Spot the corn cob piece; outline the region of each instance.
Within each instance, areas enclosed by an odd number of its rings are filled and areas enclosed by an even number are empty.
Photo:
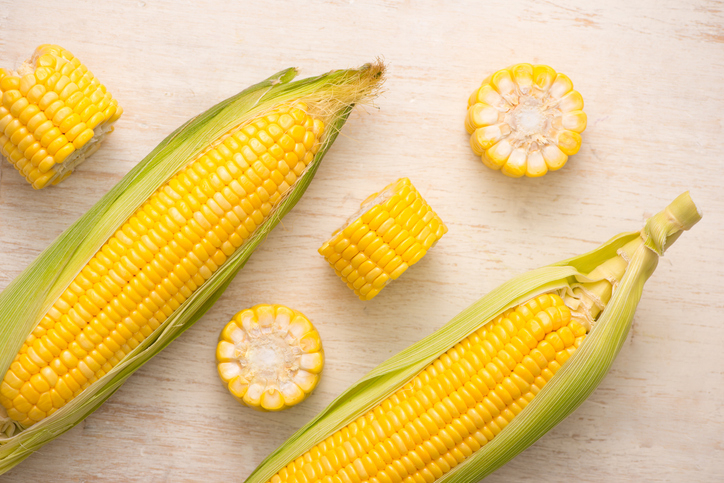
[[[464,311],[443,328],[378,367],[347,391],[263,462],[245,483],[473,483],[481,480],[539,438],[579,406],[604,377],[625,339],[646,279],[653,273],[659,256],[685,230],[690,229],[701,217],[687,193],[676,199],[667,209],[648,220],[642,232],[621,234],[594,251],[515,278]]]
[[[324,130],[324,122],[306,113],[306,104],[298,103],[280,107],[244,126],[227,133],[217,145],[199,157],[155,193],[108,241],[79,274],[27,339],[0,385],[0,401],[11,418],[28,427],[50,415],[115,366],[134,348],[156,329],[244,243],[272,211],[313,158]]]
[[[297,71],[289,68],[206,111],[175,131],[85,215],[58,238],[41,256],[0,294],[0,323],[6,323],[0,334],[0,363],[4,376],[0,388],[0,472],[6,471],[38,448],[89,415],[137,369],[192,324],[216,301],[261,241],[300,198],[355,103],[373,96],[382,79],[383,66],[374,64],[290,83]]]
[[[220,377],[231,393],[239,402],[258,410],[276,411],[288,408],[304,400],[318,384],[324,363],[324,354],[319,334],[310,321],[302,313],[280,305],[261,304],[236,314],[221,332],[216,354],[218,370]]]
[[[81,62],[68,51],[57,45],[41,45],[34,53],[31,59],[23,64],[15,74],[0,68],[0,94],[2,98],[0,109],[0,152],[26,179],[36,189],[41,189],[49,184],[57,184],[71,174],[74,169],[97,150],[105,136],[113,130],[113,125],[124,111],[107,90]]]
[[[402,178],[388,186],[380,193],[374,193],[361,204],[361,210],[350,218],[346,226],[334,233],[318,251],[328,262],[335,272],[361,300],[370,300],[391,281],[396,279],[412,265],[418,262],[437,241],[447,232],[447,228],[439,217],[430,207],[407,178]]]
[[[586,115],[583,111],[583,100],[568,77],[545,65],[518,64],[505,69],[499,70],[483,81],[482,86],[474,91],[469,99],[465,127],[469,134],[472,149],[485,165],[510,177],[539,177],[564,166],[570,156],[579,151],[581,144],[581,134],[586,128]]]

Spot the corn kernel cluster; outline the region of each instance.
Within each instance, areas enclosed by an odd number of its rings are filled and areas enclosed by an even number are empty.
[[[388,186],[379,196],[376,192],[362,203],[362,209],[366,211],[345,227],[337,232],[319,249],[319,253],[325,257],[337,274],[361,300],[371,300],[389,282],[398,278],[407,268],[420,260],[427,252],[448,230],[442,221],[429,206],[406,177]]]
[[[107,90],[80,61],[68,51],[56,45],[41,45],[35,52],[30,61],[20,68],[18,75],[13,75],[0,68],[0,94],[2,98],[0,109],[0,153],[7,158],[35,189],[41,189],[49,183],[57,184],[70,174],[75,167],[97,150],[104,135],[112,130],[112,125],[121,115],[123,111]]]
[[[587,119],[583,110],[583,100],[568,77],[544,65],[519,64],[498,71],[484,81],[479,89],[475,90],[469,99],[465,126],[471,137],[471,147],[485,165],[511,177],[537,177],[545,175],[549,171],[560,169],[567,161],[568,157],[576,153],[581,145],[580,133],[585,130]]]
[[[284,106],[228,133],[153,194],[105,244],[82,270],[29,336],[0,384],[0,402],[12,419],[29,426],[53,413],[114,367],[157,328],[242,245],[268,216],[317,153],[324,124],[305,112],[306,105],[299,103],[294,106]]]
[[[324,361],[324,355],[319,334],[310,321],[301,313],[280,305],[261,304],[237,313],[221,332],[216,355],[219,375],[233,396],[241,402],[255,409],[277,411],[294,405],[304,400],[318,384]]]
[[[270,479],[270,483],[314,482],[331,483],[431,483],[455,467],[496,436],[535,396],[577,348],[585,336],[585,329],[571,318],[570,311],[556,294],[543,294],[506,312],[454,346],[393,395],[292,462]]]

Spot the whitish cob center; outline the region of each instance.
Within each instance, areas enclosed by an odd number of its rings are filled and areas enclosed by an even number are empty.
[[[257,409],[278,410],[294,405],[303,400],[317,385],[324,360],[319,334],[308,319],[300,313],[279,305],[259,305],[238,313],[222,331],[217,349],[217,358],[219,375],[234,397],[249,406]]]
[[[487,79],[479,89],[474,92],[469,101],[466,128],[471,135],[471,147],[488,167],[502,170],[504,174],[515,177],[526,175],[532,177],[544,175],[547,171],[559,169],[580,148],[581,140],[579,133],[585,129],[586,117],[582,110],[583,100],[580,94],[574,90],[570,79],[547,66],[520,64],[507,69],[500,70]]]
[[[150,335],[252,235],[285,196],[317,152],[324,127],[322,121],[308,114],[303,103],[292,106],[283,106],[228,133],[153,194],[101,248],[54,304],[25,342],[0,385],[0,401],[9,417],[25,426],[31,425],[56,411],[115,366],[132,350]]]
[[[431,483],[459,464],[492,439],[521,412],[578,347],[585,336],[585,329],[575,321],[571,321],[571,312],[556,294],[544,294],[503,314],[459,343],[432,363],[409,383],[367,413],[302,455],[271,478],[270,483],[357,483],[365,481],[372,483]]]

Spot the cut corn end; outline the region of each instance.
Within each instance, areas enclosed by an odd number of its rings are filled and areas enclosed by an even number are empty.
[[[360,211],[351,217],[349,222],[321,246],[319,252],[328,262],[335,272],[362,301],[373,299],[389,282],[396,279],[412,265],[418,262],[437,241],[447,232],[447,228],[438,215],[434,212],[407,178],[402,178],[387,186],[382,192],[373,194],[362,203]]]
[[[586,115],[583,111],[583,100],[568,77],[544,65],[518,64],[496,72],[484,81],[481,87],[473,92],[469,100],[465,126],[471,137],[471,148],[485,165],[510,177],[539,177],[564,166],[570,156],[576,153],[581,147],[581,134],[586,127]]]
[[[217,366],[220,378],[232,395],[240,402],[254,409],[266,411],[279,411],[297,404],[305,399],[318,384],[324,364],[324,354],[319,334],[310,321],[302,313],[281,305],[260,304],[236,314],[221,332],[216,354]]]
[[[0,94],[2,101],[0,108],[0,152],[26,179],[36,189],[41,189],[50,184],[56,185],[63,180],[80,164],[97,150],[101,142],[123,112],[117,102],[107,90],[81,62],[68,51],[56,45],[42,45],[36,49],[31,59],[23,64],[16,73],[11,74],[4,70],[0,71]]]

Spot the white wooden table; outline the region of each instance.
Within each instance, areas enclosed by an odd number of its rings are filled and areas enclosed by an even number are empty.
[[[5,160],[0,167],[0,288],[4,288],[32,259],[177,126],[196,113],[287,66],[300,66],[304,76],[364,63],[382,55],[389,65],[389,78],[377,109],[354,112],[305,196],[264,243],[217,304],[195,326],[134,375],[105,405],[82,423],[3,476],[2,482],[57,481],[242,481],[263,458],[353,382],[388,357],[444,324],[455,314],[511,276],[592,249],[618,232],[641,228],[643,220],[688,188],[706,216],[674,245],[646,287],[628,342],[598,390],[569,418],[487,481],[722,481],[724,473],[724,270],[724,142],[724,3],[712,1],[517,2],[257,2],[87,1],[70,3],[2,0],[0,11],[0,65],[13,69],[41,43],[59,43],[79,57],[109,88],[126,111],[103,148],[62,185],[35,193]],[[467,96],[488,73],[516,62],[546,63],[569,75],[585,99],[589,122],[582,149],[563,170],[540,179],[511,180],[484,167],[471,153],[463,126]],[[262,302],[287,304],[309,315],[323,337],[328,362],[318,391],[301,406],[275,415],[244,408],[229,396],[216,375],[214,350],[219,330],[237,310]],[[362,303],[339,281],[315,250],[368,195],[400,176],[409,176],[451,229],[433,251],[373,301]]]

